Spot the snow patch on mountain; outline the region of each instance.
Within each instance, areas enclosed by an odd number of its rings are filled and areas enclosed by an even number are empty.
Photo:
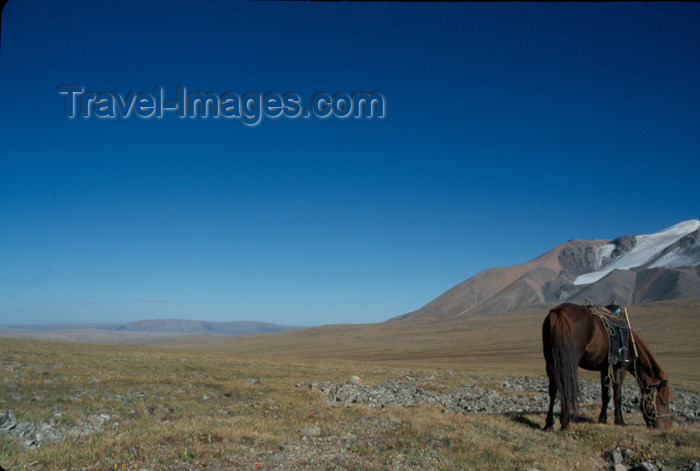
[[[611,256],[615,248],[615,244],[606,244],[594,248],[595,266],[597,268],[601,268],[608,260]]]
[[[700,238],[698,233],[694,234],[695,240],[692,244],[685,246],[677,246],[669,250],[653,263],[650,268],[672,267],[677,268],[687,266],[696,266],[700,265]]]
[[[655,261],[653,260],[663,253],[665,249],[690,233],[700,229],[700,220],[690,220],[675,225],[665,230],[653,234],[636,236],[636,243],[630,251],[618,257],[611,260],[609,258],[615,248],[614,244],[605,244],[596,250],[596,264],[600,263],[601,270],[580,275],[574,280],[573,285],[583,285],[597,282],[614,270],[619,269],[624,270],[642,266],[654,261],[653,267],[673,267],[697,265],[700,261],[700,253],[696,253],[688,257],[686,250],[674,249]]]

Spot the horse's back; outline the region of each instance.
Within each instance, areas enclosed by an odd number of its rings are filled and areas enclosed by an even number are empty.
[[[568,303],[563,303],[551,309],[550,310],[543,323],[543,334],[547,331],[551,332],[556,329],[560,330],[567,326],[570,330],[573,325],[579,322],[585,315],[585,308],[575,304],[566,302]]]
[[[579,356],[583,355],[586,346],[595,333],[594,318],[589,309],[581,305],[567,302],[554,307],[550,310],[543,324],[543,339],[545,336],[545,331],[549,331],[551,336],[554,332],[560,333],[566,330],[572,341]]]
[[[577,325],[586,329],[590,329],[593,324],[593,314],[587,307],[569,302],[565,302],[555,307],[550,310],[548,316],[554,320],[561,321],[564,319],[575,329]]]

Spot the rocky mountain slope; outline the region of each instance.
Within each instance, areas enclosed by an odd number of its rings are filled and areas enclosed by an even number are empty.
[[[700,296],[700,220],[689,220],[651,235],[623,236],[613,240],[570,240],[529,262],[513,266],[488,269],[455,286],[418,310],[392,319],[396,320],[472,316],[506,312],[517,309],[544,307],[566,301],[582,302],[587,298],[600,303],[614,299],[625,305]]]

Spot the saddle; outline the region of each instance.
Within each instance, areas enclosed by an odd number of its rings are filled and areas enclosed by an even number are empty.
[[[600,319],[607,332],[609,340],[609,361],[611,366],[617,366],[623,363],[628,363],[632,360],[628,346],[628,340],[630,331],[628,323],[621,313],[621,306],[614,301],[609,305],[604,307],[592,303],[586,298],[586,307],[595,315]]]

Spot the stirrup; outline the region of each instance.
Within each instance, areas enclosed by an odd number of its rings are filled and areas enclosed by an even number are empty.
[[[618,351],[619,358],[621,359],[621,362],[626,364],[631,362],[630,354],[629,349],[625,347],[621,347]]]

